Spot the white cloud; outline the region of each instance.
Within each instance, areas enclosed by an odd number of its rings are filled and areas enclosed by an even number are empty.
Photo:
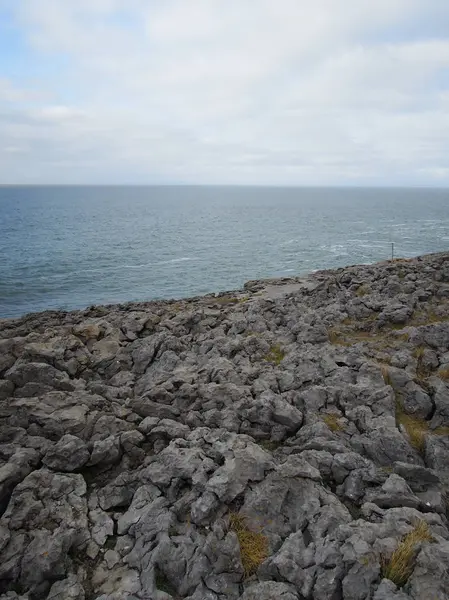
[[[54,76],[45,80],[46,101],[27,101],[25,91],[18,106],[10,107],[18,88],[12,81],[0,80],[0,178],[33,181],[183,181],[213,183],[350,183],[406,183],[449,184],[449,174],[445,165],[449,149],[449,41],[441,35],[441,23],[449,19],[449,5],[439,0],[348,0],[338,3],[333,0],[257,0],[188,0],[127,0],[23,0],[11,6],[22,32],[34,49],[35,60],[54,66]],[[6,148],[28,148],[16,154]]]

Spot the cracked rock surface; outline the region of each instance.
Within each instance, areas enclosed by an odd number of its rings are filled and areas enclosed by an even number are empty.
[[[71,313],[51,311],[0,322],[0,600],[448,600],[449,589],[449,254],[441,254],[321,272],[302,278],[248,282],[242,291],[183,300],[94,307]],[[395,558],[410,539],[405,577],[395,572]]]

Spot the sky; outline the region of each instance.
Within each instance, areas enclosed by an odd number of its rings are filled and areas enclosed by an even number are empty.
[[[449,0],[171,0],[0,0],[0,183],[127,184],[189,183],[194,184],[449,186]]]

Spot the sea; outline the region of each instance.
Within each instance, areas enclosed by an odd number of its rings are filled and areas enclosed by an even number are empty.
[[[449,250],[449,190],[429,188],[312,188],[197,186],[0,186],[0,318],[17,317],[27,313],[52,309],[76,309],[93,305],[185,297],[241,288],[250,279],[297,276],[321,269],[381,261],[390,258],[393,245],[396,258]]]

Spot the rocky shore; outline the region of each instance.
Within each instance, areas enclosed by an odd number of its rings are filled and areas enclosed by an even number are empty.
[[[321,272],[300,279],[248,282],[241,291],[192,299],[98,307],[69,313],[53,311],[0,322],[0,600],[448,600],[449,592],[449,253]]]

